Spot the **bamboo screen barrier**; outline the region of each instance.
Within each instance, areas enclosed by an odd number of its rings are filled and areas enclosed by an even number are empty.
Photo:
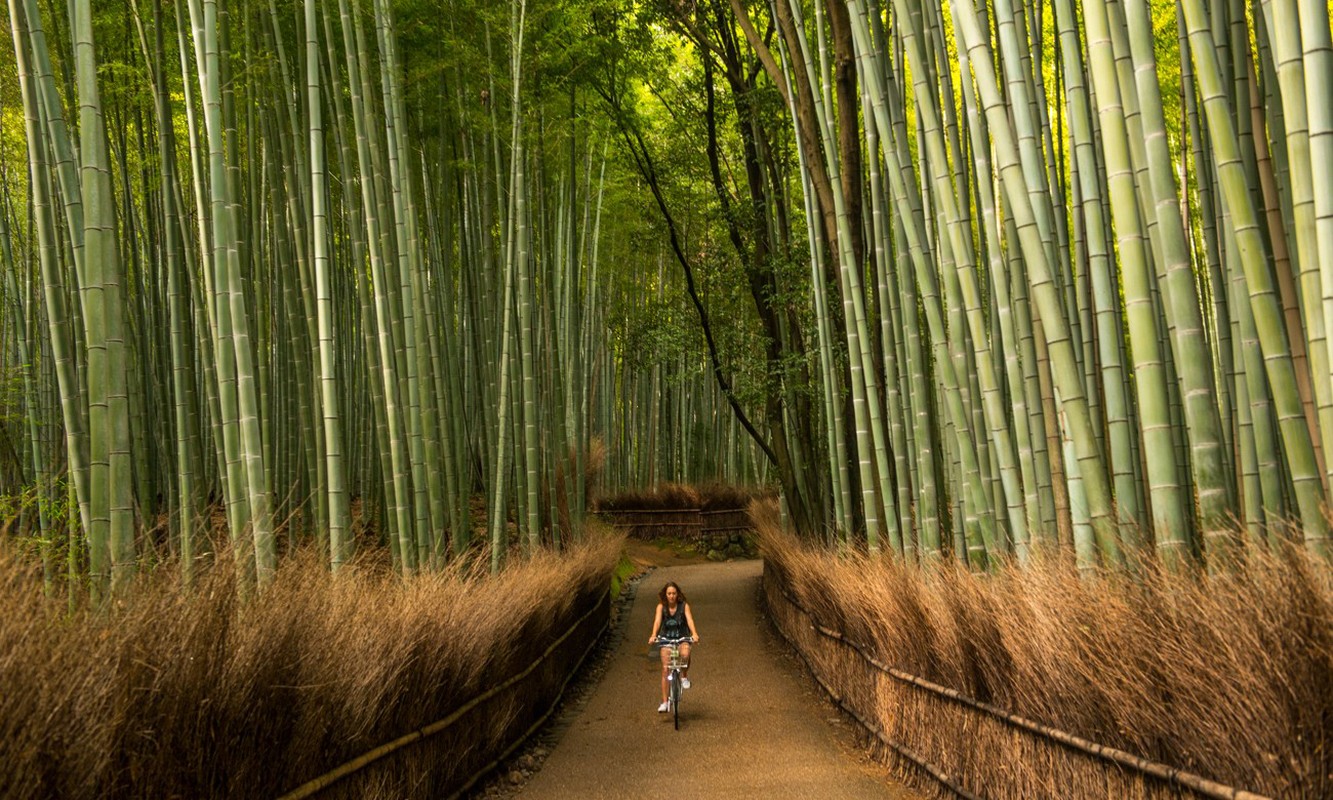
[[[743,532],[753,530],[746,508],[728,509],[673,508],[669,509],[628,509],[597,511],[593,512],[609,524],[626,531],[628,535],[638,538],[650,539],[665,535],[687,541],[695,541],[714,534]]]
[[[1101,797],[1157,799],[1174,798],[1210,798],[1214,800],[1266,800],[1263,796],[1208,780],[1198,775],[1107,747],[1013,714],[889,666],[869,655],[863,647],[821,624],[783,586],[780,576],[765,562],[763,590],[769,615],[780,635],[796,650],[817,682],[832,700],[896,758],[929,776],[939,789],[963,798],[1042,798]]]
[[[297,800],[310,797],[457,797],[468,791],[535,733],[555,711],[567,685],[609,627],[612,598],[607,590],[581,598],[571,609],[567,631],[555,641],[533,643],[544,648],[529,664],[494,665],[500,672],[493,687],[459,706],[437,722],[381,745],[286,793],[279,800]]]

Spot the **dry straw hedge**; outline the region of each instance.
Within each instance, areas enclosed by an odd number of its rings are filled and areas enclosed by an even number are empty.
[[[784,598],[784,588],[823,625],[861,644],[880,662],[1034,721],[1244,790],[1282,798],[1333,797],[1333,574],[1299,549],[1279,555],[1253,551],[1234,572],[1177,576],[1154,571],[1081,580],[1068,565],[1046,563],[979,576],[949,564],[930,571],[904,567],[895,560],[836,555],[804,546],[780,532],[771,513],[756,510],[766,562],[765,590],[773,620],[834,692],[888,738],[931,763],[968,791],[987,798],[1143,797],[1195,796],[1017,729],[986,715],[870,669],[850,648],[812,630],[810,620]],[[945,793],[892,751],[873,742],[871,746],[925,789]]]
[[[112,608],[74,613],[44,598],[28,564],[11,554],[0,555],[0,794],[4,798],[275,797],[371,749],[441,719],[470,699],[527,667],[582,614],[605,602],[622,538],[598,537],[559,556],[541,554],[493,576],[463,567],[406,580],[364,561],[335,578],[308,552],[287,558],[272,586],[252,602],[241,601],[225,557],[188,592],[167,568],[145,577]],[[458,789],[552,703],[566,675],[605,621],[608,611],[595,614],[525,681],[436,737],[410,747],[335,785],[321,797],[440,797]]]
[[[605,514],[620,511],[664,511],[681,509],[709,511],[724,509],[744,509],[755,499],[770,494],[764,490],[713,483],[694,485],[663,483],[650,488],[623,491],[597,500],[597,509]]]
[[[766,490],[711,483],[696,485],[664,483],[647,489],[627,490],[599,500],[595,506],[602,519],[625,531],[632,538],[650,540],[665,537],[694,542],[714,531],[749,530],[748,506],[758,499],[772,496]]]

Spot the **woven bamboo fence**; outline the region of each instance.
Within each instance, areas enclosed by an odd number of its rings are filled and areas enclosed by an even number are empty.
[[[942,795],[969,798],[1048,798],[1097,797],[1154,800],[1170,798],[1211,798],[1215,800],[1263,800],[1263,796],[1215,782],[1196,774],[1135,756],[1018,716],[880,662],[861,645],[819,622],[785,587],[780,576],[766,560],[762,587],[770,618],[781,636],[793,647],[826,694],[870,736],[875,751],[908,774],[914,773]]]
[[[697,543],[710,536],[723,533],[742,533],[751,531],[754,527],[745,508],[717,509],[686,508],[682,509],[620,509],[594,512],[605,522],[624,531],[631,537],[646,540],[650,540],[664,537],[692,543]]]
[[[492,665],[493,682],[488,689],[458,705],[437,722],[385,743],[282,795],[281,800],[308,798],[422,797],[455,798],[467,792],[541,727],[556,709],[567,685],[610,624],[611,603],[609,591],[587,592],[571,606],[564,633],[552,641],[531,640],[529,646],[506,663]]]

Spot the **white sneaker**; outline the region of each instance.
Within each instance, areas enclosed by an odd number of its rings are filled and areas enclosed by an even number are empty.
[[[667,713],[669,710],[669,701],[661,703],[657,709],[659,713]]]
[[[681,681],[681,685],[683,689],[691,689],[691,684],[690,680],[686,677],[682,677]]]

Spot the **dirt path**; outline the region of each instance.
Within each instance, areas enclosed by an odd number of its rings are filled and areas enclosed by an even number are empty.
[[[673,564],[653,571],[642,580],[621,642],[594,695],[572,721],[541,768],[521,792],[523,798],[683,797],[882,798],[909,800],[915,797],[890,781],[883,768],[848,752],[849,735],[832,723],[829,707],[810,693],[787,656],[780,654],[756,607],[762,562],[741,561],[721,564]],[[657,713],[660,666],[646,646],[659,589],[667,580],[677,580],[689,599],[701,640],[691,672],[692,686],[682,701],[681,731],[673,730],[670,715]]]

